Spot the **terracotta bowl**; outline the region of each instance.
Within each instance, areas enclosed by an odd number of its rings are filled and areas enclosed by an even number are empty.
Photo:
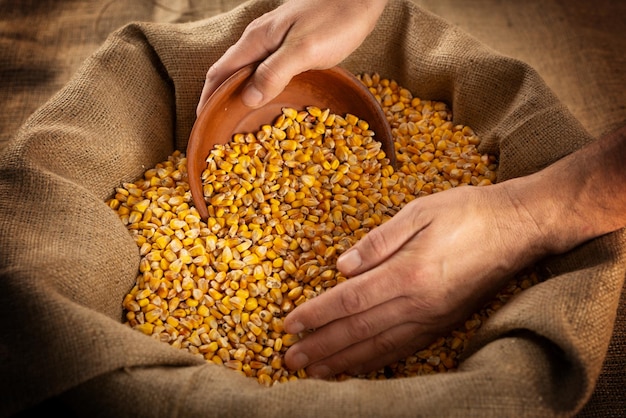
[[[227,143],[235,133],[254,132],[260,129],[261,125],[271,123],[280,114],[283,107],[292,107],[299,110],[311,105],[324,109],[328,108],[334,113],[340,114],[351,113],[368,122],[391,162],[395,165],[395,153],[391,130],[382,109],[371,93],[353,74],[337,66],[327,70],[311,70],[295,76],[290,83],[279,96],[265,106],[255,109],[245,106],[241,100],[240,95],[255,67],[253,64],[241,69],[224,82],[207,101],[193,127],[187,146],[188,179],[194,204],[203,220],[208,219],[208,212],[203,193],[202,174],[207,166],[206,159],[214,145]]]

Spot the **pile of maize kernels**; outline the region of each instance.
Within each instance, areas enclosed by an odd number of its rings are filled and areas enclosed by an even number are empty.
[[[359,77],[384,107],[394,135],[398,169],[393,169],[367,123],[350,114],[336,115],[326,108],[286,109],[257,132],[236,134],[229,144],[216,146],[209,155],[203,178],[204,193],[210,215],[205,223],[191,203],[185,156],[175,151],[169,159],[146,171],[142,180],[122,185],[108,202],[136,240],[141,258],[136,284],[122,301],[127,325],[156,339],[253,378],[265,385],[306,377],[304,370],[289,371],[283,363],[284,352],[300,338],[284,332],[282,319],[297,306],[347,279],[335,269],[337,257],[373,228],[385,222],[412,199],[462,185],[484,186],[496,181],[496,158],[478,153],[479,139],[469,126],[453,125],[451,111],[444,103],[420,100],[396,83],[373,74]],[[481,311],[474,314],[464,325],[418,353],[363,378],[375,379],[443,372],[456,369],[459,355],[480,325],[512,295],[538,281],[532,273],[515,280]]]

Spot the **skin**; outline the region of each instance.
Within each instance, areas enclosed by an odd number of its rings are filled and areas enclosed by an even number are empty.
[[[388,0],[353,0],[347,1],[325,0],[314,1],[304,0],[290,0],[273,10],[259,17],[248,25],[241,36],[207,72],[205,82],[197,108],[198,114],[210,96],[221,83],[239,69],[251,63],[260,62],[242,97],[243,103],[251,107],[260,107],[278,95],[295,75],[310,69],[328,69],[338,64],[358,47],[373,29]]]
[[[372,231],[338,259],[337,268],[350,279],[296,308],[285,320],[285,331],[295,334],[305,332],[307,336],[290,348],[285,355],[286,365],[294,370],[305,368],[309,376],[323,378],[342,372],[357,374],[371,371],[411,354],[453,328],[497,292],[514,273],[545,255],[565,252],[586,241],[626,226],[626,127],[558,161],[540,172],[483,188],[461,187],[414,200],[389,221]],[[360,45],[373,28],[387,0],[329,0],[319,1],[291,0],[252,22],[244,31],[240,39],[209,69],[198,106],[198,112],[219,84],[241,67],[253,62],[260,62],[244,95],[244,102],[251,107],[261,106],[278,94],[294,75],[306,70],[328,68],[338,64]]]

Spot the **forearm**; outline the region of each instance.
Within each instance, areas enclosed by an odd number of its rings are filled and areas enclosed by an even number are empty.
[[[543,250],[549,253],[560,253],[568,250],[583,242],[626,226],[626,126],[617,131],[597,140],[580,150],[556,162],[542,171],[526,177],[513,180],[507,186],[514,201],[519,202],[521,210],[527,212],[541,232]]]

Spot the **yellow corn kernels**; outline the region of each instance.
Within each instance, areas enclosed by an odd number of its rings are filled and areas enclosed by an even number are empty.
[[[477,152],[480,141],[471,128],[453,123],[451,111],[444,103],[420,100],[391,80],[365,74],[359,77],[381,104],[393,130],[398,168],[391,167],[367,122],[352,114],[336,115],[329,108],[284,109],[273,125],[263,125],[258,132],[236,134],[229,144],[216,146],[210,153],[202,179],[210,218],[202,222],[193,204],[187,183],[186,157],[176,150],[167,160],[146,171],[142,179],[119,186],[107,204],[116,211],[137,242],[141,256],[136,284],[122,301],[127,325],[155,338],[256,379],[263,386],[305,377],[304,371],[286,370],[283,361],[284,352],[302,337],[284,333],[283,318],[297,306],[347,279],[335,269],[336,258],[372,229],[387,221],[412,199],[462,185],[484,186],[496,181],[497,166],[495,157]],[[513,283],[494,303],[470,318],[461,328],[402,361],[364,377],[373,379],[408,376],[454,370],[466,343],[483,321],[521,287]],[[537,282],[536,275],[525,276],[525,288]]]

